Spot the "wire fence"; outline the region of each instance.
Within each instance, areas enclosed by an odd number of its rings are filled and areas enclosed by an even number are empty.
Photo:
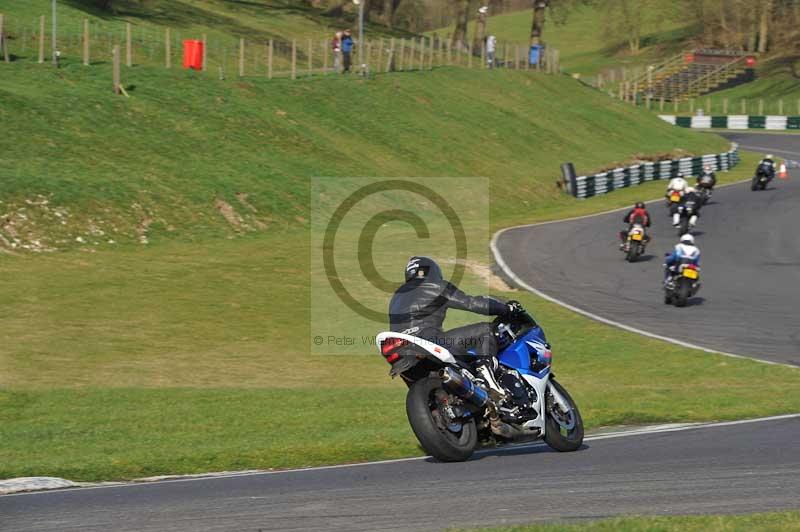
[[[344,55],[334,51],[330,40],[311,38],[256,40],[215,35],[211,36],[168,28],[161,29],[128,24],[111,27],[87,19],[74,27],[62,27],[55,42],[45,16],[33,20],[6,19],[0,44],[12,61],[50,63],[54,62],[52,50],[58,50],[58,64],[82,64],[88,66],[112,63],[114,59],[114,48],[119,47],[122,66],[157,66],[167,68],[180,68],[184,66],[185,41],[191,40],[203,42],[202,58],[196,69],[219,78],[251,77],[284,78],[294,79],[343,71]],[[472,48],[452,46],[450,40],[433,35],[401,38],[383,38],[367,39],[355,45],[352,54],[352,71],[366,74],[434,69],[440,67],[537,69],[547,73],[558,73],[558,50],[545,50],[535,62],[530,61],[528,44],[498,41],[493,51],[483,45]]]

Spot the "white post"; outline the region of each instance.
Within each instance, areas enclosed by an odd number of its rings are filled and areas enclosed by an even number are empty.
[[[52,0],[52,34],[51,38],[52,50],[52,59],[53,65],[57,66],[58,63],[57,58],[57,25],[56,12],[57,14],[56,0]]]
[[[364,34],[363,30],[364,24],[364,0],[359,1],[359,61],[362,66],[361,70],[361,74],[364,75],[365,73],[365,61],[363,52],[364,50]]]

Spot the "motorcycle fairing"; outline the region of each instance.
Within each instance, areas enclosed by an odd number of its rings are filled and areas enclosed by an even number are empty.
[[[399,338],[407,341],[419,347],[446,364],[459,365],[449,350],[433,342],[414,336],[408,334],[393,332],[381,332],[376,337],[377,345],[380,347],[385,340],[391,338]]]
[[[541,435],[545,433],[545,400],[547,389],[560,404],[564,399],[556,395],[555,389],[549,384],[550,370],[550,353],[542,330],[537,326],[520,336],[498,354],[498,360],[502,365],[517,371],[521,376],[536,392],[537,397],[534,407],[539,414],[537,418],[526,423],[526,429],[539,428]],[[547,365],[537,372],[533,369],[537,362]]]

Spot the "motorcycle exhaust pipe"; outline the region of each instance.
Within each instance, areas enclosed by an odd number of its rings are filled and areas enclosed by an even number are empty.
[[[508,440],[514,440],[526,436],[524,432],[500,420],[499,417],[495,411],[489,418],[491,431],[494,434]]]
[[[440,378],[442,379],[443,387],[446,391],[460,398],[469,404],[479,409],[484,408],[489,400],[488,393],[480,387],[476,386],[474,382],[463,375],[459,372],[449,367],[445,367],[440,372]]]

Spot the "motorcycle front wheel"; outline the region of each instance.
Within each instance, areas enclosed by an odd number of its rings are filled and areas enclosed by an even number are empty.
[[[423,449],[432,456],[441,461],[448,462],[465,461],[472,455],[477,444],[478,432],[474,418],[462,420],[458,423],[448,422],[447,415],[441,410],[446,406],[442,401],[442,397],[448,397],[442,388],[441,379],[434,377],[428,377],[418,381],[411,386],[407,394],[406,404],[407,416],[412,429]]]
[[[575,402],[568,393],[555,379],[551,378],[550,383],[564,398],[569,408],[567,412],[563,411],[553,398],[549,390],[546,395],[545,442],[556,451],[569,452],[577,450],[582,444],[584,436],[584,430],[582,418]]]

